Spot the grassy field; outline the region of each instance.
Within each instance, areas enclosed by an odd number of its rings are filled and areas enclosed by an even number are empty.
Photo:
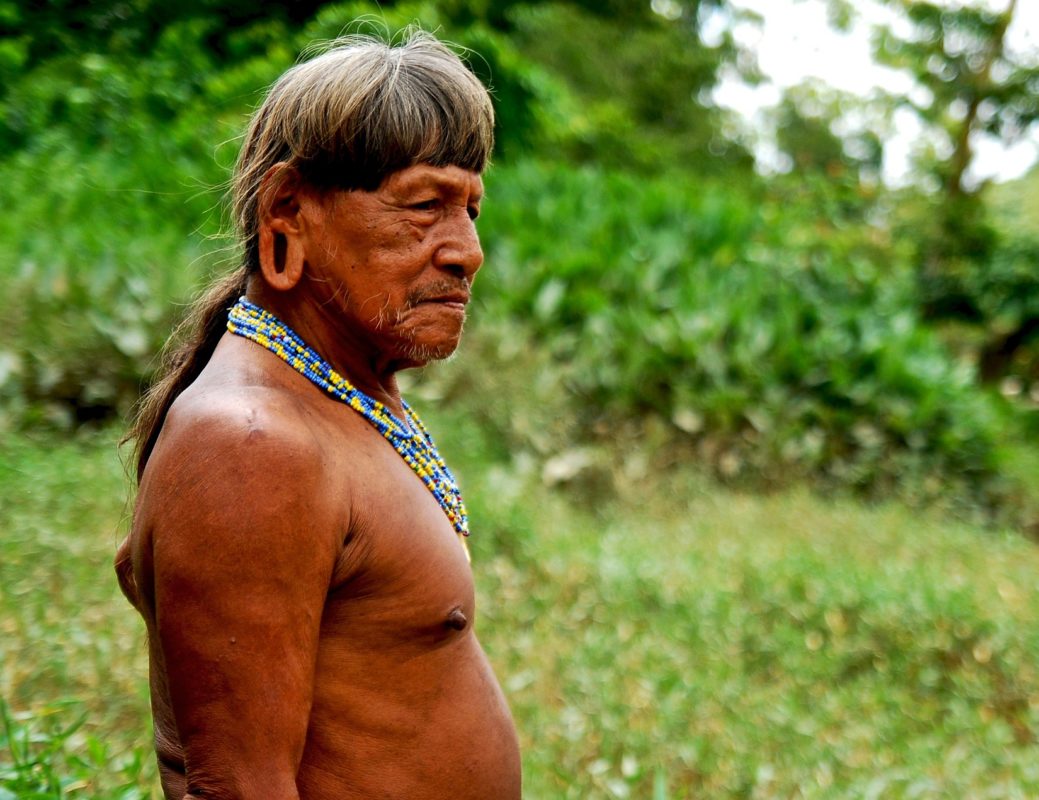
[[[445,417],[432,420],[466,487],[474,519],[473,552],[481,603],[478,630],[509,696],[521,735],[527,798],[1024,798],[1039,796],[1039,550],[1023,537],[975,528],[895,506],[868,507],[794,491],[759,497],[717,489],[687,468],[598,497],[546,488],[537,469],[488,464],[477,452],[463,452],[464,427]],[[5,722],[0,731],[0,799],[41,797],[126,798],[158,796],[150,753],[143,627],[118,592],[109,563],[126,520],[126,483],[110,430],[71,439],[0,436],[0,680]]]

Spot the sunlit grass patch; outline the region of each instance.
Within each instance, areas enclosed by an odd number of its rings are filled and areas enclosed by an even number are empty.
[[[484,637],[500,662],[524,738],[530,797],[652,797],[664,783],[671,797],[1029,797],[1039,790],[1036,735],[1039,729],[1039,673],[1036,668],[1039,553],[1025,540],[919,515],[894,505],[870,509],[849,503],[830,504],[799,492],[763,497],[671,485],[645,503],[608,503],[596,513],[578,512],[540,497],[532,501],[539,552],[521,565],[494,558],[484,581]]]
[[[764,496],[718,489],[688,465],[600,496],[544,485],[541,471],[494,460],[492,443],[477,441],[463,419],[432,411],[430,424],[458,472],[472,510],[474,567],[480,596],[477,629],[508,695],[522,739],[526,798],[856,798],[1033,797],[1039,791],[1039,552],[1029,540],[889,504],[871,507],[794,490]],[[66,441],[4,438],[0,472],[1,688],[9,720],[0,758],[0,797],[57,797],[47,781],[56,779],[70,797],[135,797],[156,791],[148,715],[143,626],[117,589],[110,563],[124,521],[126,484],[110,433]]]
[[[14,790],[17,797],[35,797],[24,782],[29,773],[38,776],[61,765],[63,790],[73,796],[122,797],[128,781],[134,786],[156,774],[150,754],[145,677],[147,666],[143,627],[119,592],[110,563],[123,528],[127,483],[117,457],[114,436],[108,433],[70,441],[4,436],[0,464],[0,694],[11,707],[5,748],[0,746],[0,767],[17,772],[23,782],[11,784],[6,771],[0,786]],[[41,762],[28,771],[24,765],[35,758]]]

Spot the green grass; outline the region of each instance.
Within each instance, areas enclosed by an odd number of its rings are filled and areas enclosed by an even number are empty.
[[[0,799],[5,788],[17,798],[64,796],[52,789],[56,782],[71,797],[138,797],[127,788],[149,785],[156,771],[141,747],[148,742],[145,640],[142,627],[132,616],[115,583],[111,563],[124,517],[125,483],[111,434],[80,437],[73,441],[5,436],[0,447],[0,695],[11,710],[0,736]],[[54,751],[34,766],[32,754],[43,745]]]
[[[1023,537],[976,528],[895,505],[869,507],[795,491],[759,496],[718,489],[685,466],[653,479],[619,471],[617,480],[551,489],[528,459],[491,464],[465,416],[432,412],[431,426],[460,473],[474,516],[473,554],[480,595],[478,630],[508,694],[521,736],[527,798],[1027,798],[1039,793],[1039,551]],[[150,748],[143,627],[116,588],[109,562],[125,520],[124,479],[110,431],[69,440],[6,436],[0,442],[0,689],[9,723],[0,730],[0,798],[60,797],[121,798],[157,796]]]

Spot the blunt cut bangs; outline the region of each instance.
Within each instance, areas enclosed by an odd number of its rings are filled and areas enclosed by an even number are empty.
[[[399,44],[392,45],[366,36],[337,40],[324,53],[289,70],[274,84],[250,125],[236,168],[232,188],[232,205],[248,268],[257,267],[257,217],[261,191],[272,191],[278,180],[263,180],[273,166],[296,170],[306,183],[316,189],[375,190],[389,174],[420,163],[461,168],[481,173],[488,163],[493,145],[494,112],[487,90],[453,51],[425,31],[410,31]]]

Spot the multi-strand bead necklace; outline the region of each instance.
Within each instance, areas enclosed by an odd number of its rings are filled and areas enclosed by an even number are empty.
[[[356,388],[310,347],[290,328],[276,317],[242,297],[229,311],[227,326],[229,331],[259,344],[276,355],[298,372],[367,419],[389,442],[422,481],[443,509],[455,531],[462,537],[469,536],[467,512],[457,482],[441,457],[428,431],[408,404],[402,400],[406,421],[402,421],[383,404]]]

